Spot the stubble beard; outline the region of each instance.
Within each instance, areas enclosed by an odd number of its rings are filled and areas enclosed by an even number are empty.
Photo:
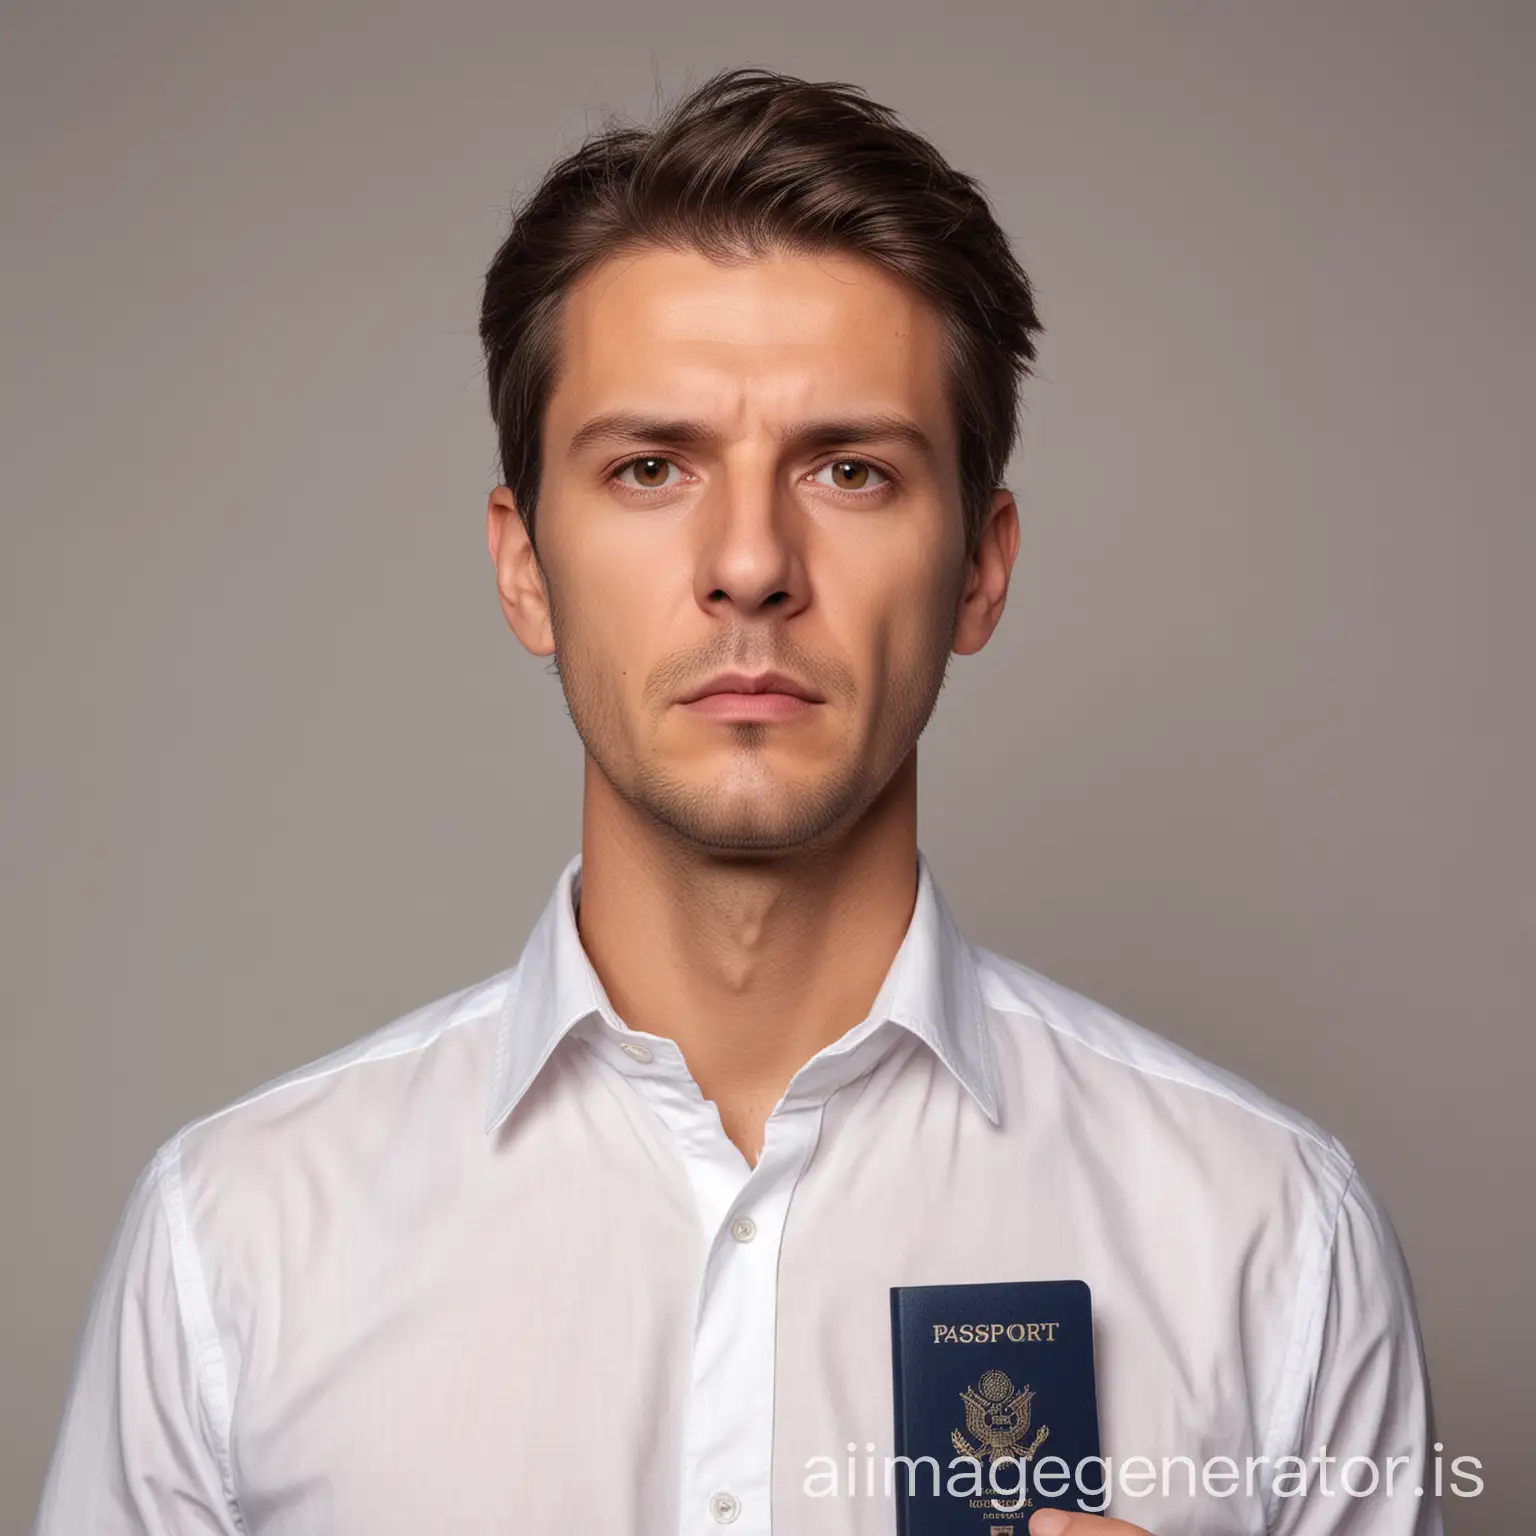
[[[618,689],[568,626],[557,618],[551,607],[556,646],[552,661],[565,697],[567,711],[589,757],[616,794],[638,814],[684,844],[721,855],[764,856],[809,852],[838,840],[869,809],[912,750],[932,714],[948,672],[956,620],[952,604],[948,624],[935,626],[918,665],[903,673],[878,706],[874,730],[852,740],[846,753],[826,772],[810,782],[775,779],[766,763],[770,724],[731,724],[731,765],[724,784],[690,782],[669,771],[665,762],[637,748]],[[857,702],[850,682],[844,694],[848,703]],[[742,777],[755,778],[759,787],[741,786]]]

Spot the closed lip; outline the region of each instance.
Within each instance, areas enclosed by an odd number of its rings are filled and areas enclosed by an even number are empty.
[[[795,679],[783,673],[771,671],[753,675],[736,672],[723,673],[714,677],[679,700],[684,705],[714,694],[743,694],[776,693],[789,695],[814,703],[824,702],[822,697]]]

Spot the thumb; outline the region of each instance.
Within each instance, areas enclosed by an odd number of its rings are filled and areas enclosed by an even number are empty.
[[[1120,1520],[1097,1515],[1056,1509],[1043,1509],[1035,1512],[1028,1523],[1028,1536],[1151,1536],[1144,1529]]]

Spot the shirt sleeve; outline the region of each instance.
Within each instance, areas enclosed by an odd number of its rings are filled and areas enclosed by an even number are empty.
[[[1439,1489],[1450,1469],[1439,1467],[1427,1374],[1410,1279],[1396,1235],[1385,1213],[1352,1172],[1339,1209],[1314,1372],[1301,1417],[1296,1455],[1306,1462],[1306,1491],[1274,1498],[1271,1536],[1443,1536]]]
[[[183,1288],[201,1281],[200,1269],[188,1268],[187,1235],[172,1218],[166,1190],[179,1187],[179,1142],[171,1142],[142,1172],[130,1195],[94,1291],[33,1536],[234,1536],[243,1530],[236,1507],[228,1497],[204,1382],[209,1360],[207,1344],[187,1322]]]

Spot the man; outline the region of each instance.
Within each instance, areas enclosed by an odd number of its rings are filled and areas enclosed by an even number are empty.
[[[1015,501],[1001,485],[1038,322],[1030,286],[975,184],[857,90],[741,70],[708,81],[650,130],[612,129],[557,165],[522,209],[487,275],[481,329],[506,482],[489,496],[487,538],[506,621],[529,652],[554,658],[585,756],[582,843],[516,963],[178,1132],[140,1177],[96,1295],[38,1526],[41,1533],[596,1532],[889,1532],[894,1512],[886,1489],[818,1487],[811,1470],[892,1446],[891,1287],[1074,1277],[1092,1288],[1102,1444],[1109,1464],[1189,1458],[1204,1480],[1117,1481],[1107,1507],[1161,1535],[1439,1531],[1428,1395],[1408,1280],[1391,1230],[1336,1141],[1252,1088],[958,932],[916,842],[916,747],[952,655],[981,649],[1000,620],[1019,539]],[[1114,1521],[1035,1510],[1033,1536],[1133,1530]],[[1246,1469],[1235,1490],[1207,1476],[1213,1457]],[[1304,1462],[1306,1492],[1269,1473]]]

